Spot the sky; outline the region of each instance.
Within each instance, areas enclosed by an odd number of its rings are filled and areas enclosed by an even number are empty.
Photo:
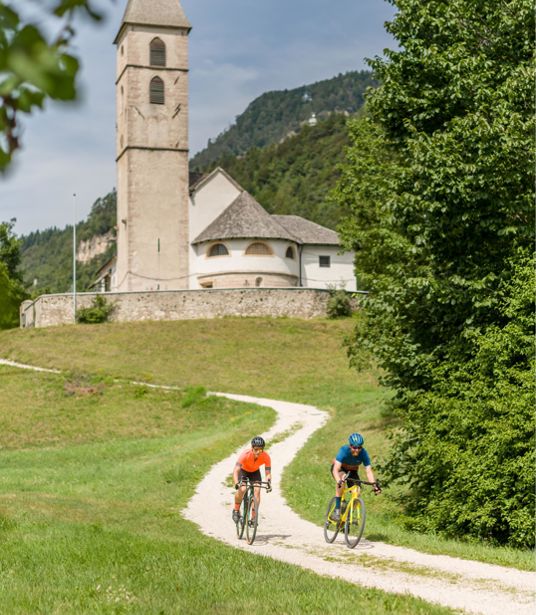
[[[393,16],[393,7],[384,0],[181,0],[181,4],[193,28],[190,34],[190,100],[189,119],[190,156],[204,148],[209,138],[213,139],[230,126],[254,99],[267,91],[291,89],[333,77],[346,71],[367,69],[366,59],[382,54],[386,47],[395,47],[391,37],[385,32],[384,23]],[[16,218],[14,230],[17,236],[55,226],[61,228],[85,218],[96,200],[110,192],[116,185],[115,152],[115,48],[113,41],[121,23],[127,0],[93,0],[106,16],[100,24],[79,20],[76,24],[75,52],[81,62],[79,81],[80,99],[77,103],[48,103],[46,109],[23,119],[23,146],[6,176],[0,176],[0,222]]]

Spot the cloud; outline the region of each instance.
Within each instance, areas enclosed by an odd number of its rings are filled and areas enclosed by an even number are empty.
[[[190,41],[190,145],[192,155],[235,121],[235,117],[244,111],[249,103],[266,91],[292,88],[335,76],[341,72],[364,68],[364,57],[380,54],[391,38],[383,31],[383,22],[393,14],[393,6],[377,0],[272,0],[265,2],[246,0],[180,0],[193,26]],[[77,24],[77,52],[81,59],[81,101],[77,106],[51,105],[45,112],[25,120],[24,149],[18,156],[12,172],[0,180],[0,221],[17,216],[16,232],[22,234],[52,226],[62,227],[72,222],[72,193],[77,192],[78,219],[86,216],[95,200],[109,192],[115,185],[115,48],[112,43],[120,24],[127,1],[98,0],[99,6],[107,13],[108,19],[98,27],[86,22]]]

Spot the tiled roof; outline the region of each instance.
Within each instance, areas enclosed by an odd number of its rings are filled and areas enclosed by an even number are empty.
[[[247,192],[243,191],[198,237],[194,239],[193,244],[209,241],[241,238],[272,239],[284,239],[299,243],[299,241],[287,228],[283,226],[272,216]]]
[[[334,231],[296,215],[271,215],[272,218],[285,228],[303,244],[330,245],[340,245],[338,234]]]

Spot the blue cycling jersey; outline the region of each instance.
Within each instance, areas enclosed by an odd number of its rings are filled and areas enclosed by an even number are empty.
[[[362,464],[366,467],[371,465],[370,458],[367,452],[363,447],[357,456],[352,455],[351,450],[349,445],[343,445],[339,450],[336,456],[336,460],[340,462],[344,466],[353,467],[355,468]]]

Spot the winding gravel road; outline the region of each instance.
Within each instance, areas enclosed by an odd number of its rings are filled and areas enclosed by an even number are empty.
[[[278,417],[274,427],[262,435],[269,442],[275,438],[275,444],[269,446],[273,466],[274,486],[272,494],[263,494],[257,538],[252,547],[237,539],[235,527],[231,519],[233,489],[226,486],[238,454],[246,445],[210,469],[182,514],[186,518],[196,523],[204,533],[235,547],[303,567],[323,575],[340,578],[350,582],[391,592],[418,596],[428,601],[470,613],[490,615],[534,615],[536,611],[536,573],[439,555],[429,555],[411,549],[362,540],[354,550],[348,550],[341,535],[332,545],[325,543],[322,528],[302,519],[289,508],[281,494],[277,479],[311,434],[322,426],[328,418],[327,414],[312,406],[238,395],[216,393],[231,399],[268,406],[275,410]]]
[[[196,523],[205,534],[235,547],[303,567],[323,575],[343,579],[349,582],[390,592],[418,596],[428,601],[470,613],[486,615],[534,615],[536,611],[536,573],[460,559],[448,556],[426,554],[410,549],[364,540],[353,550],[348,550],[341,536],[331,546],[324,541],[322,528],[302,519],[291,510],[283,498],[278,485],[278,478],[309,437],[327,421],[328,415],[315,407],[248,396],[214,393],[231,399],[272,407],[278,415],[275,425],[263,435],[268,442],[275,441],[269,448],[273,462],[274,486],[272,493],[263,495],[260,511],[260,523],[255,543],[251,547],[243,540],[239,542],[231,518],[233,489],[225,486],[238,454],[246,445],[211,468],[182,513],[185,518]],[[41,368],[1,359],[0,365],[59,374],[58,370]]]

